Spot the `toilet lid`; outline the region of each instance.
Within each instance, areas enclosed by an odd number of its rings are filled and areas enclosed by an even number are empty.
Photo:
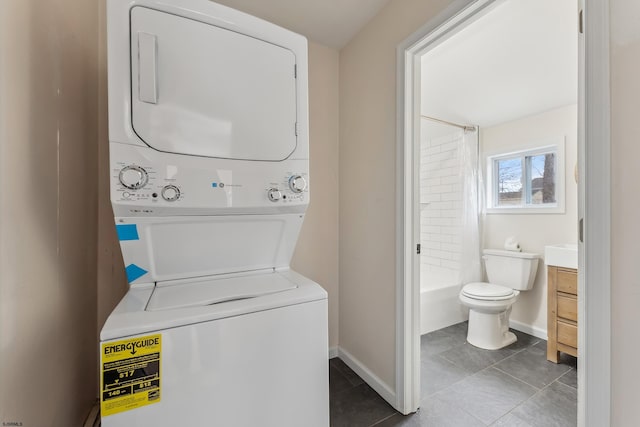
[[[514,292],[513,289],[489,283],[479,282],[474,283],[470,283],[464,286],[462,290],[462,294],[470,298],[489,300],[503,300],[508,299],[514,296]]]

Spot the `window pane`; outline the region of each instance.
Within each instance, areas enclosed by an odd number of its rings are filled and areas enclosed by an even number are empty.
[[[520,157],[515,158],[496,160],[495,165],[497,169],[497,188],[498,196],[496,206],[522,205],[523,201],[522,180],[522,161]]]
[[[530,191],[530,204],[537,204],[556,203],[555,188],[555,153],[548,153],[527,157],[527,164],[529,168],[529,176],[531,180]]]

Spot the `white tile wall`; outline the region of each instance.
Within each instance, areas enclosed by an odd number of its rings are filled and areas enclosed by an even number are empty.
[[[462,134],[458,132],[443,136],[431,138],[423,130],[423,139],[421,143],[420,193],[421,201],[421,269],[426,280],[422,287],[441,287],[449,283],[429,283],[429,277],[438,278],[437,281],[448,280],[457,280],[460,267],[461,240],[462,197],[458,151],[458,147],[461,142]]]

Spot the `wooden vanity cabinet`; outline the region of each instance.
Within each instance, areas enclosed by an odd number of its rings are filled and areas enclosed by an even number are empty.
[[[578,292],[577,279],[577,270],[561,267],[547,266],[548,280],[548,324],[547,359],[558,364],[559,353],[563,352],[577,357],[577,329],[578,324],[577,297]]]

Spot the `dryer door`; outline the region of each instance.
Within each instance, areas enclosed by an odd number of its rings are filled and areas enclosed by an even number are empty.
[[[181,154],[231,159],[277,161],[286,159],[296,148],[296,99],[295,56],[292,51],[258,39],[212,25],[139,6],[131,9],[131,45],[132,123],[135,132],[146,144],[160,151]]]

